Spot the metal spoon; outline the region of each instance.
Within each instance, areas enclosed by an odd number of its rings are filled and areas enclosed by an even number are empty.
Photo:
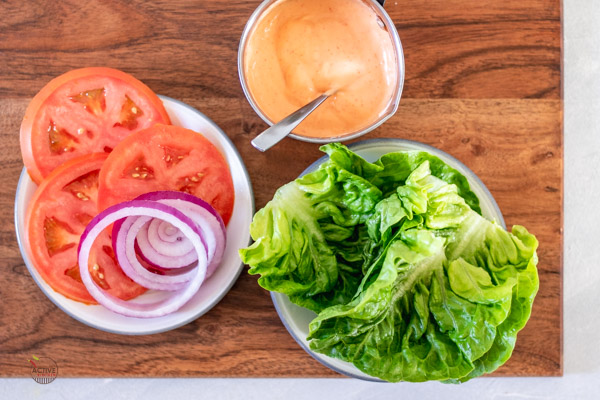
[[[332,94],[331,90],[330,92],[323,94],[304,106],[280,121],[264,131],[252,140],[251,143],[255,148],[262,152],[266,151],[284,138],[294,130],[303,120]]]

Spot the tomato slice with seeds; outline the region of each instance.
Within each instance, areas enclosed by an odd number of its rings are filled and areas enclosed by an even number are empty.
[[[77,258],[77,249],[80,237],[86,226],[98,212],[97,200],[98,196],[98,180],[100,169],[109,154],[103,153],[97,153],[70,160],[56,169],[43,181],[36,191],[31,201],[26,218],[26,225],[28,229],[29,249],[33,264],[44,280],[56,291],[71,299],[90,304],[97,303],[90,295],[81,280]],[[101,287],[113,295],[125,300],[134,298],[147,290],[135,283],[123,273],[115,258],[111,243],[110,230],[106,229],[97,239],[92,249],[89,266],[94,281]]]
[[[98,152],[110,152],[122,139],[130,134],[158,123],[171,123],[168,115],[161,101],[151,89],[127,73],[109,68],[84,68],[68,72],[52,80],[33,98],[26,111],[20,130],[20,142],[23,160],[31,178],[38,184],[57,167],[68,160],[83,155]]]
[[[142,194],[153,191],[170,190],[186,192],[201,198],[213,206],[227,225],[232,214],[234,202],[234,190],[229,168],[224,157],[212,143],[199,133],[181,127],[158,124],[150,128],[136,132],[123,140],[108,157],[100,172],[99,182],[99,207],[100,211],[112,205],[135,198]]]

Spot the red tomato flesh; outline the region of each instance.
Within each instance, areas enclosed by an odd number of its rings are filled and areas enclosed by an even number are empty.
[[[71,160],[57,168],[40,184],[31,201],[26,218],[26,225],[28,229],[29,249],[35,267],[42,277],[54,290],[70,299],[89,304],[97,304],[90,295],[81,280],[77,258],[77,249],[81,235],[87,225],[98,212],[97,200],[98,196],[98,179],[100,168],[108,156],[104,153],[96,153]],[[135,283],[123,273],[114,256],[109,230],[105,230],[95,242],[90,255],[89,268],[94,281],[109,293],[124,300],[131,299],[143,293],[147,290]]]
[[[151,89],[130,75],[120,71],[108,68],[84,68],[65,73],[51,81],[36,95],[27,108],[21,127],[20,136],[21,149],[24,163],[32,179],[38,184],[57,167],[67,161],[82,155],[100,152],[109,152],[124,138],[132,133],[158,123],[170,123],[168,115],[161,101]]]
[[[232,215],[234,202],[234,187],[227,162],[217,148],[201,134],[181,127],[158,124],[150,128],[139,131],[129,136],[116,146],[105,162],[100,171],[98,201],[100,211],[112,205],[135,198],[142,194],[154,191],[167,190],[187,192],[204,200],[213,206],[227,224]]]

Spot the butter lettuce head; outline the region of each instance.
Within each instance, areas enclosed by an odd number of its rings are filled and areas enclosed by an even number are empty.
[[[252,246],[240,250],[241,259],[250,266],[249,274],[260,274],[259,284],[266,289],[287,294],[291,301],[318,313],[310,325],[309,341],[311,350],[350,362],[367,374],[392,382],[437,380],[447,382],[461,382],[494,370],[510,357],[519,331],[527,322],[538,286],[536,240],[525,228],[516,225],[510,233],[481,216],[478,201],[463,176],[437,158],[425,152],[390,153],[371,164],[338,143],[322,146],[330,158],[318,169],[280,188],[269,203],[255,215],[251,228]]]

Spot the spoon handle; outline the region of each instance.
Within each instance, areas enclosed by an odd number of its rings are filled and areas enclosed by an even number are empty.
[[[320,96],[272,126],[253,139],[251,143],[255,148],[262,152],[266,151],[287,136],[294,129],[313,111],[331,95],[327,93]]]

